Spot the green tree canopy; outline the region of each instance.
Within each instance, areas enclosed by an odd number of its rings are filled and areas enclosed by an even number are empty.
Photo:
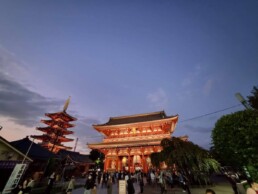
[[[250,92],[254,95],[248,96],[247,95],[248,101],[251,107],[257,110],[258,110],[258,88],[254,86],[252,91]]]
[[[97,159],[103,160],[105,156],[104,155],[104,154],[95,149],[91,150],[89,157],[92,161],[94,161],[99,160]]]
[[[211,172],[218,171],[220,165],[216,160],[212,158],[208,151],[188,141],[184,141],[179,138],[173,137],[170,139],[164,139],[160,142],[163,149],[160,153],[152,153],[151,158],[153,165],[158,166],[160,162],[165,161],[168,166],[176,165],[179,170],[184,172],[190,179],[194,179],[195,181],[199,181],[203,180],[208,177]]]
[[[258,110],[245,110],[223,116],[216,122],[215,127],[212,132],[213,151],[220,157],[221,162],[222,162],[226,165],[237,167],[247,166],[251,165],[257,169],[258,165]]]

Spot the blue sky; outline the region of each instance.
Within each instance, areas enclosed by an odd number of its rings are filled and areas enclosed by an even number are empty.
[[[79,137],[78,151],[87,152],[86,142],[101,142],[101,137],[90,125],[108,122],[109,117],[151,112],[165,110],[168,115],[179,114],[179,122],[174,134],[178,136],[187,134],[192,142],[209,149],[211,132],[216,121],[223,115],[244,109],[240,106],[194,120],[183,121],[197,116],[234,106],[239,104],[234,95],[238,91],[244,96],[250,95],[253,86],[258,84],[258,1],[254,0],[246,1],[209,1],[205,0],[191,1],[156,1],[152,0],[144,1],[32,1],[18,1],[2,0],[0,9],[0,124],[4,127],[0,134],[10,140],[22,138],[27,135],[38,134],[34,127],[41,126],[40,119],[45,119],[44,112],[55,112],[61,110],[65,100],[71,95],[71,103],[67,112],[77,117],[74,138]]]

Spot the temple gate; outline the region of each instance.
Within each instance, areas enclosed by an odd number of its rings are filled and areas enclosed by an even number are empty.
[[[163,138],[171,138],[171,135],[174,131],[176,124],[178,120],[178,115],[172,116],[167,116],[164,111],[158,112],[126,116],[116,117],[111,117],[108,122],[104,124],[94,125],[93,126],[97,131],[105,135],[103,142],[99,143],[88,144],[88,147],[92,149],[96,149],[105,154],[104,171],[126,171],[133,172],[136,170],[141,170],[146,173],[151,166],[150,154],[154,152],[159,152],[163,149],[161,148],[160,143]]]

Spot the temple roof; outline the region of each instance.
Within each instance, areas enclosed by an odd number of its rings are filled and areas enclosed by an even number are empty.
[[[22,152],[18,149],[5,139],[4,138],[0,136],[0,145],[1,143],[5,145],[12,150],[17,153],[21,156],[25,158],[27,158],[25,159],[31,162],[33,161],[30,157],[26,156],[26,154]]]
[[[94,163],[89,157],[89,155],[80,154],[79,152],[69,151],[61,149],[62,150],[59,150],[57,154],[62,158],[69,157],[73,162],[80,163]]]
[[[43,132],[48,133],[52,133],[54,129],[61,131],[63,131],[61,132],[65,135],[73,134],[75,132],[65,129],[64,129],[60,127],[56,126],[55,128],[51,127],[47,126],[49,127],[37,127],[36,129]]]
[[[104,142],[98,143],[88,144],[88,147],[93,149],[100,148],[106,148],[117,147],[115,148],[122,147],[132,147],[145,146],[156,145],[160,145],[160,143],[162,139],[158,138],[160,139],[152,139],[142,140],[134,141],[112,142]]]
[[[160,112],[147,113],[143,114],[138,114],[126,116],[114,117],[110,117],[109,121],[108,122],[104,124],[94,125],[92,126],[104,126],[115,125],[128,124],[132,123],[145,122],[159,120],[171,118],[175,118],[179,116],[178,115],[172,116],[167,116],[165,112],[164,111],[160,111]]]
[[[66,122],[62,121],[48,120],[41,120],[41,122],[52,127],[59,128],[57,127],[66,128],[70,128],[75,126],[76,125]]]
[[[76,121],[78,119],[74,117],[73,117],[64,111],[60,111],[62,112],[50,113],[49,113],[44,114],[54,120],[59,119],[61,119],[66,122]]]
[[[73,147],[65,146],[64,145],[60,143],[56,143],[55,146],[53,143],[49,142],[43,142],[38,145],[41,145],[42,147],[49,148],[47,149],[51,148],[52,150],[53,144],[55,149],[58,148],[58,150],[63,149],[67,149],[71,150],[72,148]]]
[[[59,137],[55,136],[51,137],[51,136],[47,134],[42,134],[44,135],[33,135],[30,137],[37,139],[39,139],[46,142],[47,140],[47,142],[54,139],[54,141],[57,137],[57,142],[69,142],[74,140],[75,139],[67,138],[64,136],[57,136]]]
[[[33,142],[27,137],[26,138],[19,140],[11,142],[10,144],[16,148],[23,153],[26,154],[30,146],[31,145],[32,145],[28,153],[28,156],[33,159],[47,160],[51,157],[56,157],[56,155],[44,148],[37,144]]]

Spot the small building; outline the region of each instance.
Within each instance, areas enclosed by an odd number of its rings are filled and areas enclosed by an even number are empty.
[[[18,150],[24,154],[28,153],[27,154],[28,156],[33,159],[33,162],[31,163],[30,164],[26,174],[30,176],[33,176],[36,180],[41,178],[41,176],[45,173],[46,175],[47,166],[49,163],[50,159],[58,159],[57,155],[42,147],[39,144],[35,143],[28,138],[30,137],[25,137],[25,138],[11,142],[10,144]]]
[[[79,177],[77,176],[82,176],[84,173],[89,171],[95,163],[89,157],[89,155],[80,154],[79,152],[70,151],[66,150],[59,150],[59,152],[57,153],[61,160],[62,160],[63,170],[62,176],[65,177],[70,177],[73,175]]]
[[[19,164],[23,162],[26,163],[31,163],[33,160],[22,152],[16,148],[12,145],[7,140],[0,136],[0,179],[0,191],[2,191],[12,172],[16,164]]]
[[[102,133],[106,137],[102,140],[104,142],[88,144],[88,147],[92,149],[97,149],[105,155],[104,167],[104,171],[126,171],[133,172],[137,170],[141,170],[146,173],[151,167],[151,163],[150,154],[154,152],[159,152],[163,149],[160,145],[161,140],[165,138],[170,138],[175,129],[178,119],[178,115],[172,116],[167,116],[164,111],[159,111],[161,112],[157,112],[116,117],[111,117],[107,123],[94,125],[93,126],[98,132]]]

